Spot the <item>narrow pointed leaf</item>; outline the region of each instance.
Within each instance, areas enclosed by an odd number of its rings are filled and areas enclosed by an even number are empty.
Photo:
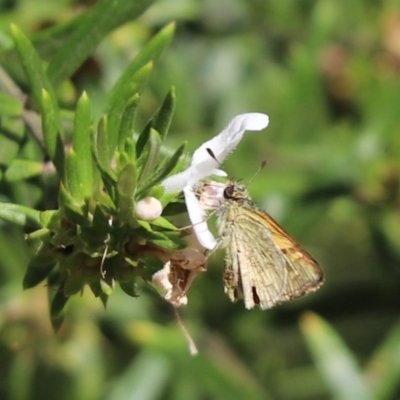
[[[162,105],[156,114],[153,118],[152,122],[152,126],[160,135],[163,141],[164,140],[168,132],[173,115],[175,109],[176,101],[175,89],[173,86],[168,93]]]
[[[171,157],[165,158],[163,162],[159,166],[156,170],[149,178],[139,185],[138,189],[137,194],[140,197],[146,194],[146,192],[159,183],[171,173],[178,163],[181,157],[185,150],[187,142],[184,142]]]
[[[132,161],[136,161],[136,146],[132,138],[127,138],[124,145],[124,151],[127,155],[129,160]]]
[[[153,400],[163,398],[163,394],[170,383],[174,370],[170,359],[160,352],[145,350],[140,353],[128,367],[118,381],[112,388],[107,400],[125,400],[132,399]],[[146,381],[148,376],[152,376],[152,384],[148,385]]]
[[[8,182],[12,182],[16,181],[23,180],[36,176],[42,173],[44,165],[42,162],[38,162],[21,159],[14,159],[13,161],[5,173],[5,178]]]
[[[85,284],[84,276],[82,270],[78,269],[76,269],[71,275],[70,274],[66,280],[64,288],[64,294],[67,296],[71,296],[80,292],[83,288]]]
[[[3,166],[9,166],[16,157],[23,143],[24,136],[25,136],[23,128],[12,130],[8,129],[4,126],[0,125],[0,159]]]
[[[56,168],[61,179],[63,176],[63,148],[60,136],[60,120],[58,104],[55,94],[45,72],[41,61],[32,44],[22,31],[13,24],[11,29],[18,53],[26,75],[27,75],[33,96],[41,109],[42,119],[42,126],[46,148],[49,155]]]
[[[90,105],[88,97],[84,91],[78,102],[75,115],[73,141],[73,147],[77,157],[79,176],[82,193],[82,198],[90,198],[92,193],[93,185],[93,170],[91,138],[91,120]]]
[[[131,161],[128,156],[125,152],[123,152],[116,155],[117,161],[117,169],[118,171],[122,171],[125,167],[125,166],[131,162]],[[132,163],[135,163],[135,160],[132,160]]]
[[[22,113],[24,108],[22,102],[7,94],[2,92],[0,92],[0,115],[5,116],[15,116],[13,117],[20,116]]]
[[[107,118],[105,116],[99,121],[97,132],[93,136],[93,152],[95,160],[99,168],[102,175],[106,175],[108,179],[115,182],[116,178],[115,174],[111,168],[111,156],[109,150],[107,138],[107,134],[108,126]]]
[[[25,227],[38,228],[43,228],[40,220],[40,211],[35,210],[18,204],[6,203],[0,202],[0,219]]]
[[[131,163],[126,165],[119,175],[117,183],[117,189],[119,196],[119,208],[122,215],[127,218],[132,215],[134,200],[134,195],[136,187],[137,178],[136,174],[137,174],[135,165]]]
[[[161,139],[159,133],[153,129],[150,129],[148,139],[144,150],[138,160],[138,168],[140,171],[140,176],[139,181],[142,181],[148,177],[153,170],[157,162],[161,147]]]
[[[58,199],[61,210],[70,221],[76,224],[81,225],[85,225],[89,223],[86,217],[86,213],[84,209],[85,205],[76,201],[71,195],[61,182]]]
[[[56,109],[56,114],[58,118],[58,108],[55,94],[43,67],[42,62],[32,44],[27,37],[16,25],[12,24],[11,27],[11,32],[22,64],[26,75],[27,75],[33,95],[37,103],[41,104],[42,91],[43,89],[48,92]]]
[[[60,286],[58,290],[57,290],[51,303],[50,310],[50,316],[52,325],[54,330],[57,331],[60,327],[64,319],[65,307],[69,299],[69,297],[64,294],[64,285]],[[53,290],[55,289],[50,289]]]
[[[56,262],[42,263],[44,264],[38,263],[37,258],[34,258],[28,266],[25,274],[23,280],[23,289],[26,290],[32,288],[36,286],[48,277],[48,276],[56,264]]]
[[[46,210],[41,212],[40,213],[40,221],[42,226],[46,228],[51,228],[58,225],[60,218],[59,219],[60,214],[60,210]]]
[[[107,297],[112,295],[114,290],[114,288],[112,284],[110,284],[104,280],[102,279],[100,279],[100,286],[102,291]]]
[[[153,63],[149,63],[144,66],[126,81],[119,94],[112,104],[108,116],[107,145],[110,156],[117,148],[119,141],[121,123],[126,107],[135,95],[141,93],[145,87],[153,69]]]
[[[55,166],[60,179],[64,179],[64,148],[60,134],[60,123],[57,106],[50,93],[43,89],[41,95],[42,117],[42,126],[45,145],[49,156]]]
[[[71,196],[78,204],[84,201],[84,194],[81,176],[80,164],[79,159],[73,148],[71,148],[68,153],[66,159],[66,186]]]
[[[152,4],[155,0],[99,0],[95,6],[86,15],[76,27],[63,45],[58,47],[56,54],[52,58],[52,60],[48,68],[48,73],[53,83],[57,85],[70,77],[90,54],[91,54],[102,40],[111,30],[125,22],[136,18]]]
[[[398,322],[390,331],[371,358],[366,367],[365,376],[371,387],[371,393],[376,400],[382,400],[394,398],[399,389],[400,375],[400,323]]]
[[[137,285],[134,280],[130,282],[119,282],[121,289],[128,295],[135,298],[138,297]]]
[[[159,217],[151,221],[150,222],[151,225],[159,227],[170,230],[177,230],[178,228],[176,227],[170,222],[166,219],[162,217]]]
[[[138,156],[142,154],[148,139],[150,132],[152,128],[159,133],[162,141],[166,137],[172,118],[175,107],[176,99],[175,90],[173,86],[168,93],[161,107],[160,108],[149,121],[137,140],[136,149]]]
[[[35,250],[36,254],[30,260],[25,274],[23,280],[23,289],[25,290],[34,287],[45,279],[50,273],[60,258],[60,254],[57,252],[56,248],[49,243],[52,233],[49,229],[40,229],[26,236],[26,238],[31,248]]]
[[[151,232],[142,227],[138,229],[138,234],[150,242],[160,247],[173,250],[177,249],[181,249],[187,247],[187,243],[185,241],[182,237],[182,233],[178,231],[171,231],[167,234],[164,232],[157,232],[153,231]],[[139,222],[142,223],[142,221]]]
[[[175,29],[175,23],[171,23],[162,29],[140,52],[129,66],[125,70],[123,74],[119,79],[109,94],[106,101],[105,109],[109,107],[116,102],[119,97],[121,92],[123,92],[126,85],[137,72],[151,61],[154,63],[159,58],[163,51],[169,44],[173,36]]]
[[[123,152],[125,149],[126,140],[130,139],[132,140],[134,133],[134,126],[136,113],[140,98],[138,94],[136,94],[129,99],[123,112],[119,132],[118,147],[118,151]]]
[[[315,314],[308,313],[303,316],[301,323],[301,328],[307,344],[315,361],[319,371],[329,388],[334,398],[345,400],[373,400],[370,391],[355,358],[339,336],[328,324]]]

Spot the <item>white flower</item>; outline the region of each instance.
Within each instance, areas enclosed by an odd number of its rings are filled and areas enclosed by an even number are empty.
[[[193,190],[194,185],[201,180],[211,175],[226,176],[227,174],[219,168],[225,159],[233,150],[238,144],[242,138],[245,131],[259,131],[267,127],[269,122],[269,117],[261,113],[249,113],[236,116],[222,132],[210,140],[204,143],[194,152],[190,166],[185,170],[164,180],[162,183],[167,193],[183,190],[185,197],[189,217],[193,225],[193,229],[201,245],[210,250],[214,249],[217,243],[213,235],[209,230],[204,218],[204,212]]]

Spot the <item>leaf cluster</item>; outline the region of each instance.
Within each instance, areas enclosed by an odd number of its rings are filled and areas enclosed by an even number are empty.
[[[65,132],[63,114],[57,98],[54,83],[69,74],[57,67],[57,58],[53,59],[47,69],[31,42],[18,27],[12,25],[12,33],[20,60],[31,89],[30,96],[41,117],[40,141],[46,155],[54,166],[59,183],[58,209],[40,211],[18,204],[0,202],[0,218],[32,229],[27,238],[35,250],[24,277],[23,285],[26,290],[48,278],[51,298],[51,316],[54,327],[59,327],[64,306],[71,296],[82,292],[86,284],[105,305],[117,281],[129,296],[136,296],[137,278],[147,279],[152,270],[159,265],[145,260],[155,247],[167,253],[186,246],[182,233],[162,215],[150,221],[141,221],[135,213],[135,203],[148,196],[156,198],[165,208],[176,195],[165,195],[160,182],[182,164],[181,160],[185,147],[185,142],[173,153],[167,154],[162,148],[175,109],[175,92],[173,87],[167,94],[162,104],[139,133],[135,129],[135,117],[140,99],[156,60],[171,40],[174,28],[173,23],[160,31],[135,58],[116,83],[104,102],[102,115],[97,121],[92,117],[90,99],[85,92],[81,95],[71,116],[72,129],[69,135]],[[17,145],[3,172],[7,181],[18,181],[42,172],[39,162],[30,162],[18,158]],[[3,94],[5,115],[11,120],[21,120],[27,111],[20,102],[9,94]],[[68,40],[63,51],[69,53]]]

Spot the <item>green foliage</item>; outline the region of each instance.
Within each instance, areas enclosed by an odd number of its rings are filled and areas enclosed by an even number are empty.
[[[111,97],[111,102],[107,105],[108,113],[102,116],[97,130],[93,129],[90,102],[85,92],[80,96],[74,113],[70,147],[62,127],[60,109],[53,87],[48,76],[52,74],[52,65],[57,65],[57,57],[45,72],[42,61],[29,40],[16,26],[12,26],[13,38],[32,91],[32,97],[39,106],[43,126],[44,148],[56,168],[60,181],[59,208],[53,211],[50,219],[42,221],[40,212],[25,206],[4,202],[0,204],[0,214],[2,219],[18,224],[26,228],[34,225],[38,230],[31,232],[28,237],[35,242],[36,251],[27,269],[23,282],[24,288],[31,288],[48,277],[56,291],[51,297],[50,313],[53,326],[59,329],[66,304],[72,295],[79,294],[87,284],[94,294],[105,304],[120,276],[119,269],[132,269],[132,274],[125,274],[122,283],[124,288],[134,288],[136,279],[143,275],[142,270],[147,268],[143,255],[152,253],[151,246],[162,246],[166,252],[186,246],[182,236],[171,223],[160,223],[160,219],[144,223],[135,215],[135,204],[175,168],[182,153],[183,145],[174,157],[167,159],[161,155],[162,140],[166,137],[174,109],[175,98],[173,89],[168,93],[164,102],[139,135],[136,145],[132,141],[135,131],[134,112],[139,102],[140,94],[152,68],[152,56],[158,57],[169,42],[174,29],[171,25],[159,33],[142,54],[138,55],[140,61],[134,60],[127,72],[116,84],[124,95]],[[36,175],[41,172],[36,163],[14,159],[5,171],[5,178],[10,182]],[[68,41],[60,53],[63,60],[70,50]],[[80,50],[88,54],[93,45],[92,41],[90,45]],[[124,290],[135,297],[135,290]],[[161,190],[158,197],[163,201]]]
[[[382,346],[376,350],[368,362],[364,371],[358,366],[358,362],[351,350],[345,345],[340,337],[329,324],[314,314],[307,314],[303,316],[301,325],[306,339],[318,369],[336,399],[385,399],[392,398],[398,387],[399,372],[398,363],[398,358],[400,342],[399,329],[399,322],[389,333],[388,337],[384,339]]]
[[[328,0],[295,2],[242,0],[202,1],[100,0],[91,5],[82,1],[55,2],[25,0],[0,2],[0,219],[0,345],[2,376],[0,397],[6,399],[81,398],[198,399],[394,399],[400,397],[399,312],[400,220],[399,216],[400,152],[398,106],[400,102],[398,31],[399,5],[391,0],[334,2]],[[179,311],[201,354],[192,358],[171,309],[146,282],[163,263],[144,243],[163,248],[163,256],[187,244],[177,227],[189,223],[175,217],[186,209],[177,194],[164,195],[160,181],[184,167],[184,155],[221,130],[234,115],[249,111],[266,112],[272,121],[266,131],[248,134],[223,166],[231,177],[243,180],[256,203],[276,219],[319,260],[326,273],[326,284],[316,293],[268,311],[244,310],[241,303],[231,305],[221,289],[222,253],[210,256],[208,270],[191,285],[188,306]],[[163,204],[163,215],[152,221],[140,221],[133,212],[138,201],[146,196],[156,197]],[[253,178],[262,160],[267,160],[267,167]],[[51,325],[46,317],[50,309]]]

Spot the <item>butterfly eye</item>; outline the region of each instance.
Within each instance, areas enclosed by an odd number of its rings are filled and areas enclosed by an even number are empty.
[[[224,191],[223,194],[223,195],[225,199],[229,199],[233,198],[234,192],[234,187],[232,184],[231,186],[227,186]]]

